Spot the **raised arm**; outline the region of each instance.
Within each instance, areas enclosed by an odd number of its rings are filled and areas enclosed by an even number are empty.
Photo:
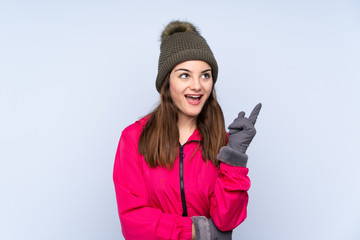
[[[221,149],[218,155],[218,159],[222,162],[220,166],[219,174],[211,199],[210,213],[211,219],[207,219],[204,217],[192,217],[195,224],[196,232],[209,232],[205,229],[210,229],[211,236],[221,236],[222,239],[231,239],[231,231],[246,219],[247,214],[248,194],[247,192],[250,187],[250,180],[248,177],[248,168],[246,168],[248,157],[245,153],[248,147],[256,133],[254,126],[262,105],[258,104],[247,119],[244,112],[240,112],[238,116],[229,127],[229,139],[228,144]]]
[[[233,229],[243,221],[244,221],[247,215],[248,194],[247,192],[250,187],[250,181],[247,175],[249,170],[246,168],[248,157],[246,151],[256,133],[255,124],[262,105],[259,102],[255,107],[248,118],[246,117],[244,112],[240,112],[237,117],[229,127],[229,140],[227,146],[222,147],[218,155],[218,159],[222,162],[220,166],[219,176],[214,190],[214,194],[212,199],[211,216],[216,226],[222,230],[229,230]]]

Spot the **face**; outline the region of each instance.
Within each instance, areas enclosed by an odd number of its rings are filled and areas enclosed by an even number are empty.
[[[192,119],[197,117],[200,113],[203,107],[211,93],[213,85],[213,82],[211,68],[209,64],[203,61],[197,60],[192,61],[188,61],[181,63],[174,67],[170,74],[170,94],[173,101],[179,110],[179,118],[188,118]]]

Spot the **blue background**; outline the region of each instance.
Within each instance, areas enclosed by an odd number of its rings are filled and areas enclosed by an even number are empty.
[[[321,1],[190,1],[0,1],[0,235],[0,239],[88,239],[122,239],[112,179],[112,167],[118,142],[122,129],[153,109],[160,100],[155,88],[161,29],[172,19],[189,20],[197,25],[213,50],[219,64],[219,76],[216,89],[228,125],[242,109],[249,113],[258,102],[264,103],[257,124],[258,133],[248,151],[251,183],[247,220],[234,231],[234,239],[260,240],[339,239],[353,240],[360,239],[360,95],[360,1],[335,0]]]

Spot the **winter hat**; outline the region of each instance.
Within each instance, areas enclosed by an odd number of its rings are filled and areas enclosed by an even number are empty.
[[[192,24],[188,22],[176,21],[171,21],[164,29],[161,35],[160,55],[158,65],[158,74],[156,80],[156,88],[159,93],[166,77],[172,70],[177,65],[183,62],[191,60],[201,60],[207,62],[211,66],[213,81],[216,82],[218,72],[218,68],[216,60],[212,52],[205,39],[200,34],[196,27]]]

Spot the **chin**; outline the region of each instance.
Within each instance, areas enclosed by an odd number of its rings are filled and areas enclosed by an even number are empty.
[[[200,112],[195,112],[197,113],[192,112],[192,113],[185,114],[189,117],[195,118],[199,116]]]

